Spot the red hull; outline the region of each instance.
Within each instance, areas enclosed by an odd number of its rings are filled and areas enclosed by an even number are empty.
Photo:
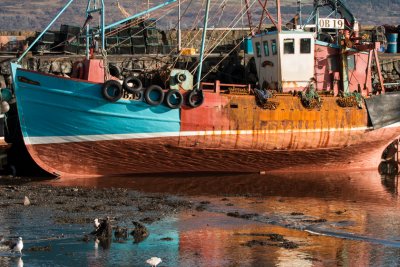
[[[51,105],[36,106],[46,91],[34,91],[38,88],[26,88],[21,85],[21,93],[28,95],[19,99],[19,115],[25,143],[34,161],[45,170],[51,173],[65,177],[122,175],[136,173],[197,172],[204,172],[315,171],[323,171],[377,168],[384,148],[400,135],[400,113],[398,115],[400,94],[387,96],[382,95],[372,99],[371,109],[378,118],[382,117],[389,121],[390,127],[373,130],[368,120],[368,109],[364,106],[343,108],[338,105],[338,97],[322,96],[322,107],[311,109],[304,108],[298,96],[288,94],[277,94],[272,100],[279,105],[273,110],[261,108],[256,104],[254,95],[236,95],[216,90],[204,90],[204,104],[196,108],[183,107],[171,116],[162,116],[163,108],[157,113],[148,113],[148,117],[140,115],[142,111],[137,103],[133,102],[128,106],[111,106],[106,112],[98,106],[98,102],[86,106],[85,97],[99,99],[100,103],[104,102],[96,92],[93,97],[90,90],[80,90],[89,95],[79,96],[82,101],[71,98],[78,112],[73,113],[68,105],[62,101],[66,96],[53,97],[54,89],[45,95],[52,100]],[[91,135],[77,131],[80,127],[84,128],[93,127],[101,130],[99,134]],[[45,135],[40,135],[42,128],[54,129],[58,131],[44,131]],[[48,111],[57,110],[50,116],[41,116]],[[146,119],[150,118],[147,127],[140,128]],[[115,133],[105,127],[120,127]],[[129,129],[128,136],[117,135]],[[40,80],[41,76],[32,75],[31,79]],[[55,87],[59,80],[50,80]],[[136,115],[129,119],[124,116],[132,114]],[[55,109],[56,105],[68,108]],[[38,99],[33,102],[26,99]],[[43,107],[43,112],[36,112]],[[385,107],[382,111],[377,107]],[[23,104],[26,109],[22,112]]]
[[[35,161],[45,170],[51,173],[65,177],[101,176],[137,173],[196,172],[206,171],[225,172],[257,172],[261,171],[274,172],[324,171],[377,169],[383,149],[388,145],[388,140],[394,140],[400,131],[400,127],[391,127],[368,132],[360,131],[333,133],[314,133],[314,137],[320,135],[320,142],[328,142],[333,146],[329,148],[303,149],[291,149],[287,139],[293,140],[313,141],[313,136],[308,133],[299,133],[287,135],[281,134],[281,146],[289,145],[284,149],[273,149],[263,150],[251,147],[254,142],[253,135],[240,136],[241,143],[250,146],[245,149],[225,149],[220,145],[216,148],[214,143],[205,138],[195,141],[193,137],[178,137],[124,140],[112,141],[84,142],[38,145],[27,145],[28,149]],[[225,142],[227,147],[232,147],[229,143],[237,141],[233,136],[227,136]],[[344,140],[348,145],[340,147]],[[335,142],[338,146],[334,147]]]

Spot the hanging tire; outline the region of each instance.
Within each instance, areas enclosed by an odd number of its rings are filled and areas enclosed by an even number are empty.
[[[111,75],[117,78],[120,78],[121,74],[121,70],[117,65],[113,64],[109,64],[108,68],[109,68],[110,75]]]
[[[125,78],[123,82],[123,87],[128,93],[135,94],[139,92],[142,88],[142,84],[141,80],[133,76],[128,76],[130,77]],[[131,84],[133,85],[130,85]]]
[[[166,106],[172,109],[175,109],[180,108],[183,102],[183,97],[179,90],[169,90],[165,96],[164,101]]]
[[[200,90],[193,90],[189,92],[187,96],[187,105],[193,108],[199,107],[199,106],[203,104],[204,100],[204,96],[202,91]]]
[[[183,73],[180,73],[176,74],[175,78],[177,83],[181,83],[185,82],[187,78],[186,76],[187,75]]]
[[[111,102],[115,102],[121,98],[123,94],[123,90],[121,84],[117,81],[113,80],[109,80],[104,83],[102,87],[102,94],[105,99]]]
[[[145,90],[144,97],[145,100],[149,105],[156,106],[163,102],[164,98],[164,93],[161,87],[156,85],[151,85]]]

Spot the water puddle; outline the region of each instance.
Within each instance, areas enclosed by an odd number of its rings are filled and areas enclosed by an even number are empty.
[[[70,208],[46,205],[32,197],[33,206],[14,206],[13,194],[26,194],[25,189],[4,187],[0,192],[2,213],[0,235],[10,238],[24,237],[25,243],[22,257],[15,253],[0,250],[0,266],[146,266],[146,260],[154,256],[162,258],[161,266],[333,266],[341,265],[354,266],[395,266],[400,264],[398,256],[400,252],[400,212],[398,196],[397,178],[382,177],[376,172],[353,172],[355,173],[254,175],[247,174],[231,175],[207,175],[139,176],[30,182],[28,186],[37,186],[42,195],[52,189],[60,195],[54,196],[61,204],[70,201]],[[112,240],[109,244],[104,245],[92,237],[83,242],[83,237],[93,230],[92,217],[110,215],[115,218],[114,225],[132,228],[132,220],[142,220],[151,234],[143,241],[136,244],[131,236],[125,241]],[[107,209],[114,205],[115,209]]]

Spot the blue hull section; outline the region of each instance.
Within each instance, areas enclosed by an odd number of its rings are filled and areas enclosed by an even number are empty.
[[[180,109],[171,109],[163,105],[153,107],[142,101],[138,101],[121,99],[115,103],[110,103],[101,96],[101,84],[92,83],[23,70],[18,68],[15,73],[15,91],[20,119],[24,138],[39,137],[85,136],[94,135],[115,135],[161,133],[178,133],[180,129]]]

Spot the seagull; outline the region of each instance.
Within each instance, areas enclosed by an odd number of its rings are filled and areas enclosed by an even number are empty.
[[[156,257],[152,257],[145,262],[147,263],[153,267],[155,267],[162,262],[161,258]]]
[[[20,252],[18,253],[22,254],[23,244],[22,237],[19,237],[17,243],[10,244],[10,249],[16,252]]]
[[[100,225],[99,219],[97,218],[95,218],[94,221],[94,226],[95,230],[99,230],[98,229]]]

